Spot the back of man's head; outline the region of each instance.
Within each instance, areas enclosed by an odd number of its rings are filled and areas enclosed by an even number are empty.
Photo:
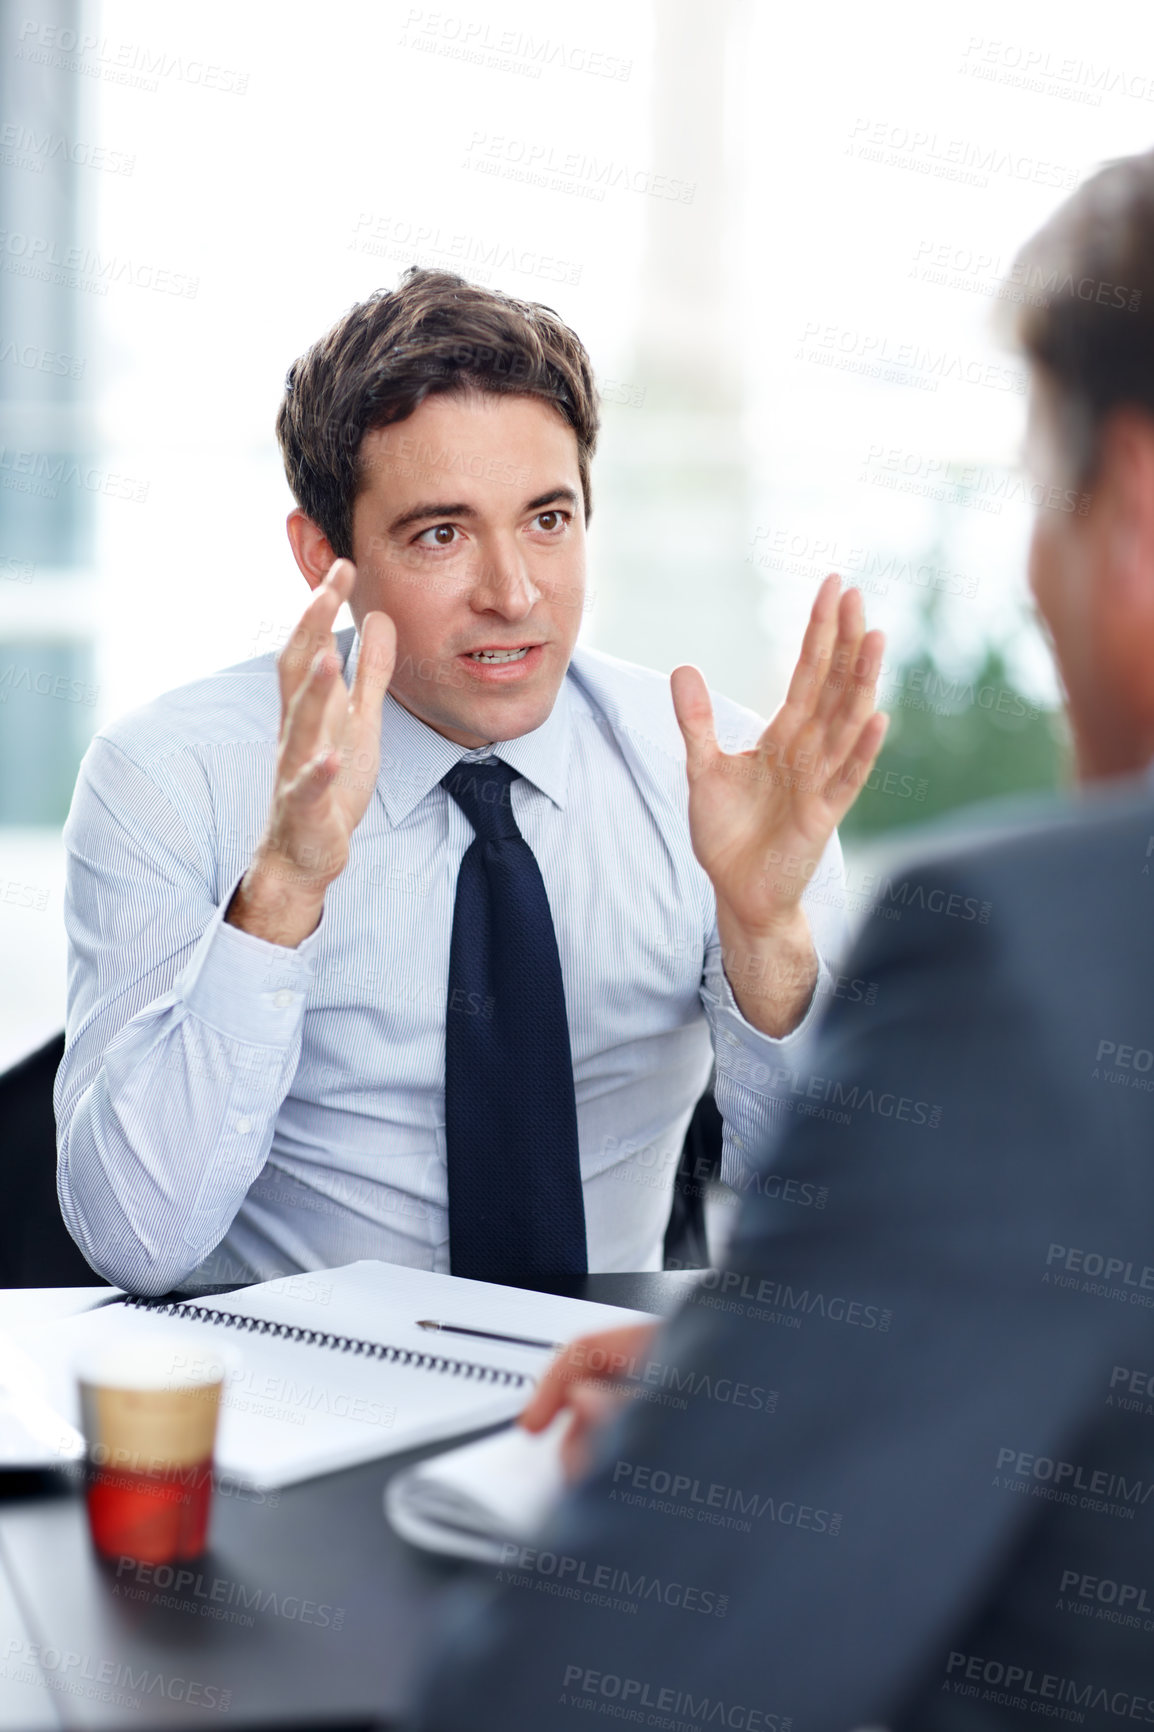
[[[1092,486],[1099,466],[1102,430],[1111,413],[1126,406],[1142,410],[1154,420],[1154,155],[1153,151],[1108,163],[1080,187],[1019,252],[1003,290],[1013,337],[1047,385],[1057,440],[1073,486]]]

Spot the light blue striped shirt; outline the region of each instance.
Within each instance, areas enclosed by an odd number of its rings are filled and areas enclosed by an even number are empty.
[[[450,937],[457,870],[474,833],[439,779],[467,753],[385,697],[378,785],[315,931],[295,949],[271,944],[224,923],[223,914],[261,839],[274,784],[281,707],[274,652],[172,690],[100,730],[85,753],[65,830],[69,953],[66,1050],[56,1081],[59,1196],[68,1226],[94,1268],[113,1282],[143,1293],[316,1270],[369,1256],[442,1272],[449,1267],[444,1092],[444,1044]],[[675,1171],[688,1122],[718,1052],[717,1100],[726,1123],[726,1171],[767,1140],[779,1084],[811,1026],[845,938],[840,850],[835,836],[805,894],[822,975],[805,1023],[782,1042],[759,1033],[741,1016],[722,967],[712,886],[693,855],[688,829],[685,750],[664,676],[579,648],[544,725],[495,749],[522,777],[511,788],[513,815],[539,863],[557,931],[571,1037],[590,1271],[659,1269]],[[764,724],[751,712],[715,694],[718,741],[731,752],[752,744]],[[350,626],[336,638],[350,686],[360,639]]]

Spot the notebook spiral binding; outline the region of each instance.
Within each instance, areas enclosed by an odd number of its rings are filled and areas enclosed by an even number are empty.
[[[453,1376],[460,1376],[501,1386],[522,1387],[531,1381],[524,1373],[480,1365],[471,1361],[388,1345],[214,1309],[180,1301],[158,1303],[146,1297],[134,1296],[122,1301],[126,1306],[150,1311],[160,1315],[179,1316],[259,1334],[271,1335],[297,1342],[373,1357],[389,1362]]]

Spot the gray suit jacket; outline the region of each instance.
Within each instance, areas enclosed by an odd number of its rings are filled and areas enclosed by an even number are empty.
[[[875,989],[856,1002],[834,1002],[812,1053],[791,1083],[794,1112],[784,1141],[752,1180],[725,1272],[708,1275],[629,1380],[635,1399],[602,1440],[593,1474],[569,1497],[538,1544],[459,1597],[413,1722],[424,1732],[551,1732],[595,1723],[838,1732],[868,1723],[914,1732],[1066,1722],[1101,1728],[1154,1723],[1154,795],[1132,786],[1074,804],[986,845],[937,854],[884,880],[847,972]]]

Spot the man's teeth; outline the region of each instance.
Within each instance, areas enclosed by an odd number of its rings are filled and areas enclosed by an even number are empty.
[[[506,651],[486,651],[470,652],[470,659],[487,662],[509,662],[521,660],[527,655],[530,646],[525,646],[519,649]]]

